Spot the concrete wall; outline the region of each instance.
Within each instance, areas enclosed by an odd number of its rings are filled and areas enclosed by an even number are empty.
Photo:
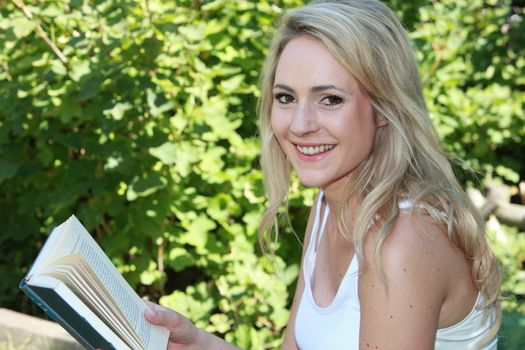
[[[84,348],[60,326],[57,323],[33,317],[6,309],[0,308],[0,350],[79,350]]]

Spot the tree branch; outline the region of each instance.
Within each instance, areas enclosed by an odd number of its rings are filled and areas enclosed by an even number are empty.
[[[8,81],[12,81],[12,77],[9,72],[9,66],[7,62],[2,61],[2,67],[6,73],[6,77]]]
[[[503,224],[515,227],[521,230],[525,230],[525,205],[510,203],[511,192],[508,186],[491,181],[486,181],[484,184],[486,188],[486,198],[478,190],[471,188],[466,190],[471,200],[485,218],[486,219],[492,214]]]
[[[37,24],[36,29],[37,34],[41,37],[52,50],[61,62],[68,68],[68,62],[67,58],[63,53],[49,37],[40,24]],[[13,0],[14,4],[21,10],[28,19],[33,19],[33,16],[29,9],[24,4],[23,0]]]

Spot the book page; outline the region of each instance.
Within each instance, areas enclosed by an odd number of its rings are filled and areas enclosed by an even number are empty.
[[[54,264],[41,271],[41,275],[50,276],[56,278],[64,283],[102,320],[125,342],[132,348],[141,348],[141,342],[136,333],[115,303],[107,291],[90,269],[82,255],[78,254],[74,254],[56,260]]]
[[[63,238],[63,235],[60,235],[61,231],[66,227],[68,223],[67,221],[54,228],[46,240],[45,244],[40,251],[37,257],[31,266],[27,274],[27,278],[30,278],[33,274],[37,274],[50,260],[54,260],[55,258],[64,256],[68,254],[68,251],[62,251],[62,242],[59,241]]]
[[[78,315],[69,315],[71,318],[80,317],[86,321],[100,334],[117,349],[132,349],[129,345],[122,341],[122,339],[94,314],[92,310],[75,295],[66,285],[55,278],[43,275],[35,275],[31,281],[31,285],[52,290],[58,294],[63,300],[67,301],[68,305],[77,311]],[[70,329],[66,326],[70,323],[63,319],[59,309],[55,309],[53,304],[46,304],[44,309],[52,318],[57,320],[65,329]],[[35,294],[31,287],[24,288],[25,292],[40,301],[39,294]]]
[[[71,216],[66,222],[55,230],[53,234],[57,233],[60,236],[54,241],[58,242],[58,246],[51,250],[48,259],[52,256],[52,260],[59,259],[64,256],[78,253],[83,255],[90,268],[98,277],[101,283],[105,288],[135,331],[145,349],[161,349],[166,347],[169,331],[161,327],[151,325],[144,317],[144,313],[146,306],[144,302],[129,285],[95,241],[89,234],[75,216]],[[53,263],[53,261],[41,263],[42,268]]]

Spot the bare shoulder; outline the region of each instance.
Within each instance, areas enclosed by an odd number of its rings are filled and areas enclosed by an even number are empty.
[[[388,278],[404,278],[407,274],[411,277],[417,277],[416,271],[420,271],[434,279],[447,274],[443,269],[449,259],[456,256],[458,252],[448,240],[446,233],[436,224],[432,221],[429,215],[422,211],[417,213],[401,212],[391,232],[384,241],[381,256],[384,262],[384,268]],[[375,242],[379,233],[377,229],[371,232],[365,247],[365,253],[368,257],[367,261],[375,261],[373,256],[376,246]]]
[[[451,277],[447,273],[449,261],[455,259],[456,251],[449,243],[445,234],[424,212],[412,213],[402,211],[392,230],[384,241],[380,255],[380,268],[378,266],[375,253],[379,232],[379,228],[372,228],[368,234],[364,248],[364,256],[365,270],[359,278],[359,294],[361,309],[361,341],[364,348],[368,345],[378,349],[433,349],[436,330],[438,326],[441,307],[446,297]]]

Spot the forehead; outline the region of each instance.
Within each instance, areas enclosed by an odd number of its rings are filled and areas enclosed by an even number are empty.
[[[285,46],[278,61],[275,76],[275,83],[314,85],[320,84],[351,85],[356,84],[355,80],[351,75],[339,62],[322,42],[310,36],[303,35],[293,39]]]

